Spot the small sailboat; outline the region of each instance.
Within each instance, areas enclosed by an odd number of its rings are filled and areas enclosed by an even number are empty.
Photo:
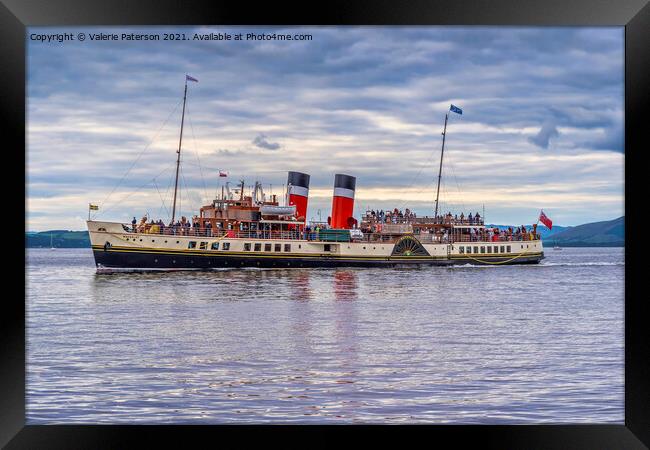
[[[562,250],[562,248],[557,245],[557,241],[554,241],[553,251],[554,250]]]
[[[51,241],[51,250],[55,250],[55,247],[53,245],[53,235],[54,234],[50,233]]]

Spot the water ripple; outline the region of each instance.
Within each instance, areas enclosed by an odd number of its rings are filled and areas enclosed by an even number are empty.
[[[486,424],[553,423],[623,423],[623,312],[624,254],[622,249],[568,249],[553,253],[540,265],[490,268],[470,266],[399,269],[292,269],[96,274],[89,250],[29,250],[27,257],[27,420],[29,424],[86,423],[474,423]]]

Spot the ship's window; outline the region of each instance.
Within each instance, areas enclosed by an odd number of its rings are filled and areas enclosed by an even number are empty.
[[[254,251],[258,252],[261,251],[261,243],[255,243],[254,246]]]
[[[188,244],[188,248],[191,249],[197,248],[196,247],[196,241],[190,241]]]
[[[493,247],[489,246],[487,248],[487,253],[492,253],[492,248]]]
[[[202,250],[206,250],[207,248],[208,242],[200,242],[200,249]]]
[[[244,243],[244,251],[250,251],[251,249],[251,244],[249,243]]]
[[[327,252],[331,251],[331,245],[329,244],[324,244],[324,251]]]
[[[276,252],[280,252],[281,250],[281,244],[277,243],[274,246],[274,251]]]
[[[459,247],[459,252],[460,254],[464,254],[464,250],[466,249],[462,246]]]
[[[271,251],[272,245],[270,243],[266,243],[264,249],[264,251]]]
[[[500,252],[503,253],[505,252],[505,247],[503,246],[500,247]]]
[[[299,243],[298,248],[301,249],[301,244],[300,245]]]
[[[511,247],[509,244],[507,247],[507,252],[510,253],[511,251]]]
[[[177,240],[176,242],[177,244],[181,242]]]
[[[156,241],[154,240],[153,238],[151,241],[152,243]]]
[[[478,246],[474,246],[473,249],[473,253],[478,253]]]
[[[480,249],[480,253],[485,253],[485,246],[481,246]]]
[[[494,253],[499,253],[499,248],[498,246],[494,246]]]
[[[290,252],[291,250],[291,244],[284,244],[284,251],[286,252]]]
[[[213,242],[211,246],[211,249],[214,250],[219,250],[219,242]]]
[[[224,242],[222,248],[222,250],[229,250],[230,246],[230,243],[228,242]]]

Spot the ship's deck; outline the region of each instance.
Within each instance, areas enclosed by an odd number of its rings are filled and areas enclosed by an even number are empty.
[[[134,228],[122,223],[123,233],[137,235],[154,235],[192,237],[200,237],[216,239],[228,238],[233,239],[280,240],[296,240],[320,242],[373,242],[394,243],[407,234],[413,236],[422,243],[447,244],[459,242],[506,242],[539,240],[541,236],[530,233],[510,235],[504,232],[490,235],[483,227],[475,234],[457,234],[453,233],[445,234],[403,232],[397,233],[363,233],[363,237],[345,237],[312,231],[308,232],[295,230],[281,231],[255,230],[251,231],[233,230],[217,231],[205,228],[191,227],[165,227],[161,229],[150,225]]]

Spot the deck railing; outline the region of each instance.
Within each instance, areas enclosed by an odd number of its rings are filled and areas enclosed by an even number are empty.
[[[380,233],[363,233],[363,238],[337,239],[330,235],[322,235],[318,232],[312,231],[308,232],[296,230],[280,231],[258,230],[214,230],[209,228],[191,227],[161,227],[157,225],[136,226],[135,228],[129,225],[123,224],[123,228],[125,232],[137,234],[215,238],[259,239],[272,240],[301,240],[325,242],[351,242],[391,243],[403,237],[403,233],[396,234]],[[441,235],[430,233],[421,233],[412,235],[422,243],[453,243],[476,242],[502,242],[540,240],[540,235],[531,233],[521,234],[511,234],[501,233],[497,235],[485,233],[479,233],[472,235],[461,235],[453,234]]]

